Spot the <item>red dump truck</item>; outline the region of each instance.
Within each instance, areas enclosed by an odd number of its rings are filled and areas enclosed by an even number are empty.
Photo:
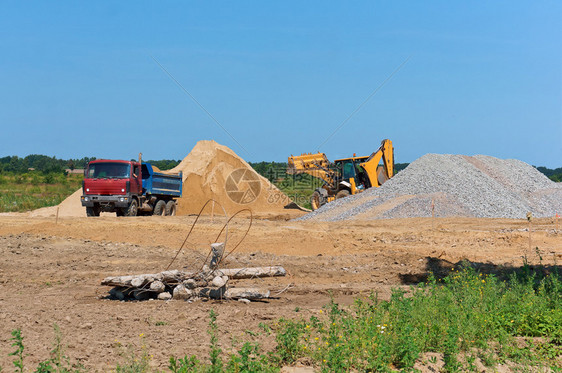
[[[150,163],[120,160],[95,160],[89,162],[85,170],[83,185],[83,194],[81,198],[82,206],[86,207],[87,216],[99,216],[101,212],[114,212],[119,216],[156,215],[175,215],[177,208],[177,200],[182,194],[182,173],[176,174],[166,174],[154,171]]]

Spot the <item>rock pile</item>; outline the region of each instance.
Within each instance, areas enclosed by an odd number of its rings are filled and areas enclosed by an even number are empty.
[[[418,217],[431,217],[433,207],[435,216],[440,217],[459,216],[489,218],[525,218],[527,212],[532,212],[535,217],[551,217],[562,211],[562,184],[553,182],[529,164],[513,159],[505,160],[483,155],[471,156],[457,155],[427,154],[418,159],[379,188],[370,189],[357,195],[331,202],[314,212],[299,219],[306,220],[311,219],[315,220],[332,221],[351,219],[405,218]]]

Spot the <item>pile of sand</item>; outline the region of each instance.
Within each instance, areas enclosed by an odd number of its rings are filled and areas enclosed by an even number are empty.
[[[199,141],[179,165],[164,173],[174,173],[183,172],[183,193],[178,202],[178,215],[198,213],[207,200],[213,199],[220,203],[230,215],[244,208],[249,208],[255,213],[269,213],[282,212],[284,206],[290,202],[289,198],[265,178],[261,176],[245,161],[230,149],[211,140]]]
[[[64,200],[57,206],[46,207],[31,211],[29,216],[34,217],[55,217],[58,209],[59,217],[86,217],[85,207],[81,206],[81,201],[82,189],[80,188],[71,195]]]

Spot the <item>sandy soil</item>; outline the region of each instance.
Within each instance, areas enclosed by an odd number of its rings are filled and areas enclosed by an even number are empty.
[[[22,327],[29,366],[47,357],[54,339],[53,322],[62,329],[67,355],[94,371],[106,371],[115,366],[125,346],[131,344],[139,350],[143,344],[153,356],[152,365],[164,368],[170,355],[196,354],[203,358],[208,356],[208,312],[212,308],[219,313],[220,343],[226,351],[246,340],[258,340],[267,350],[274,347],[274,337],[260,333],[259,323],[272,323],[280,317],[308,317],[319,312],[333,294],[338,302],[349,304],[354,297],[376,290],[382,298],[388,298],[392,287],[414,284],[425,279],[430,270],[443,275],[465,258],[482,271],[501,274],[523,263],[522,256],[526,255],[531,263],[538,263],[539,258],[534,250],[528,251],[528,222],[519,220],[481,219],[401,219],[346,223],[312,223],[286,221],[287,216],[263,216],[255,220],[247,238],[227,260],[226,267],[252,266],[277,264],[285,267],[291,275],[283,278],[252,280],[256,285],[269,288],[277,297],[268,301],[245,304],[238,302],[199,301],[194,303],[175,301],[118,302],[102,299],[110,288],[99,285],[102,278],[112,275],[155,272],[165,269],[185,238],[194,216],[120,218],[112,217],[90,218],[60,218],[58,224],[51,218],[0,215],[0,365],[9,372],[10,331]],[[172,267],[198,268],[221,227],[221,219],[205,217],[195,229],[187,245]],[[532,245],[539,247],[544,264],[562,263],[562,232],[556,233],[551,218],[533,221]],[[240,218],[229,229],[230,249],[239,240],[249,223],[248,219]]]

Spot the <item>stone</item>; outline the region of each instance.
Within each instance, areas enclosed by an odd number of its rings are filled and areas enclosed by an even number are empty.
[[[228,277],[226,276],[217,276],[215,277],[214,277],[211,283],[211,286],[218,288],[225,286],[228,280]]]
[[[173,299],[178,300],[186,300],[192,297],[193,295],[193,291],[189,289],[187,289],[184,285],[180,284],[175,287],[173,291]]]
[[[156,280],[157,281],[153,281],[150,285],[150,290],[154,292],[160,293],[165,291],[165,286],[163,282]]]
[[[163,292],[158,294],[157,299],[162,300],[168,300],[172,298],[172,295],[168,292]]]

